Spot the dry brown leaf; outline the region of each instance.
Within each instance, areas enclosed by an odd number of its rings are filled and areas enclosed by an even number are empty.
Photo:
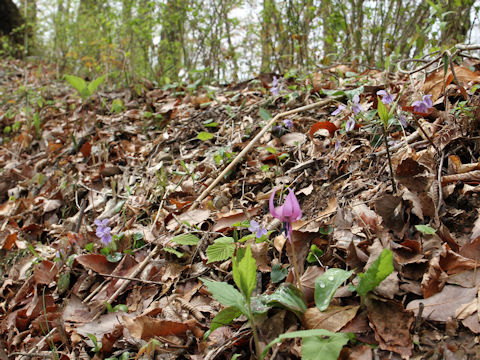
[[[321,311],[317,308],[309,308],[303,315],[302,323],[306,329],[325,329],[333,332],[337,332],[347,324],[355,317],[360,306],[342,306],[330,305],[325,311]]]
[[[422,289],[424,298],[428,298],[441,291],[445,284],[448,276],[443,270],[440,265],[440,254],[436,254],[430,261],[428,271],[424,275],[421,284]]]
[[[317,277],[322,275],[326,271],[318,266],[309,266],[304,273],[300,278],[300,281],[304,298],[307,303],[314,301],[315,281]]]
[[[196,209],[192,210],[189,210],[182,214],[177,217],[180,222],[185,221],[191,225],[197,225],[208,219],[210,216],[210,210],[204,209]],[[168,223],[166,227],[168,231],[173,231],[181,225],[174,219],[171,219]]]
[[[280,140],[284,145],[293,147],[297,147],[305,143],[307,138],[305,134],[298,132],[291,132],[293,133],[288,133],[282,136],[281,136]]]
[[[384,301],[384,300],[370,298],[366,301],[368,316],[371,325],[375,332],[375,337],[379,344],[379,348],[385,350],[392,351],[399,354],[404,358],[409,358],[413,350],[413,341],[410,330],[414,320],[413,313],[404,309],[401,303],[393,300]]]
[[[34,270],[33,278],[34,278],[36,284],[42,284],[47,285],[51,284],[54,280],[58,272],[58,269],[52,261],[44,260],[40,263],[35,265]]]
[[[449,317],[454,317],[456,309],[462,305],[471,302],[476,296],[477,292],[477,288],[465,288],[453,285],[445,285],[441,291],[426,299],[420,299],[411,301],[406,308],[408,310],[413,310],[416,316],[418,312],[420,302],[425,306],[422,313],[422,317],[433,321],[446,322]]]
[[[240,210],[233,210],[225,214],[219,214],[217,220],[213,226],[212,231],[222,232],[227,230],[231,230],[233,229],[232,225],[238,222],[244,221],[249,219],[248,218],[244,211]],[[248,214],[252,217],[257,215],[261,208],[259,205],[248,210]]]
[[[268,257],[268,253],[269,247],[267,242],[262,242],[260,243],[255,243],[251,245],[252,256],[254,257],[256,264],[257,268],[262,272],[267,272],[271,271],[271,268],[269,264],[270,261]]]
[[[178,336],[185,336],[188,330],[192,330],[196,327],[200,326],[196,320],[191,319],[184,322],[180,322],[158,319],[147,316],[141,316],[134,318],[130,318],[123,316],[122,318],[125,326],[128,330],[133,338],[148,341],[157,336],[169,336],[173,335]]]
[[[453,78],[450,66],[445,77],[443,68],[436,71],[432,73],[425,79],[425,83],[422,87],[422,91],[426,94],[432,94],[432,102],[439,98],[443,91],[444,83],[444,79],[448,79],[452,82]],[[474,72],[469,69],[465,67],[459,66],[454,66],[455,73],[458,79],[463,86],[470,82],[475,83],[480,83],[480,75],[476,72]]]
[[[104,255],[96,254],[84,254],[76,257],[74,260],[86,268],[94,271],[98,273],[110,274],[115,270],[116,264],[108,261]]]
[[[480,237],[480,212],[477,208],[477,212],[478,214],[476,220],[475,220],[473,228],[471,233],[470,238],[472,241],[472,242],[479,237]]]

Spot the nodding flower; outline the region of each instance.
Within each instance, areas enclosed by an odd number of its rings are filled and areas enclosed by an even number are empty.
[[[283,224],[286,235],[290,242],[292,242],[291,236],[292,234],[292,223],[302,217],[301,209],[297,199],[293,191],[289,188],[289,193],[285,199],[284,204],[276,208],[275,208],[274,204],[274,200],[276,189],[274,186],[272,194],[269,200],[269,206],[270,212],[272,216],[280,220]]]

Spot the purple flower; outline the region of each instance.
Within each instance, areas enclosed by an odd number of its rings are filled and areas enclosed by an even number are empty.
[[[274,199],[276,188],[274,187],[272,194],[269,200],[269,206],[270,212],[272,216],[282,221],[286,235],[290,242],[292,242],[291,236],[292,232],[292,223],[302,217],[301,209],[297,199],[294,193],[290,188],[289,193],[286,198],[284,204],[276,208],[274,206]]]
[[[389,104],[393,102],[393,95],[389,94],[387,91],[383,90],[379,90],[378,92],[377,90],[377,95],[383,96],[382,97],[381,102],[382,100],[383,104]]]
[[[423,96],[423,100],[421,101],[416,101],[412,103],[415,112],[419,113],[428,114],[432,108],[433,104],[431,99],[432,95],[428,94]]]
[[[339,114],[346,108],[346,106],[342,104],[340,104],[336,110],[332,112],[331,116],[332,115],[334,115],[335,116]]]
[[[345,124],[345,130],[348,132],[354,129],[355,125],[355,121],[353,117],[350,117]]]
[[[247,229],[253,233],[256,233],[256,238],[261,238],[262,236],[268,234],[267,229],[261,227],[259,223],[253,220],[250,223],[250,227]]]
[[[363,110],[359,102],[360,101],[359,96],[357,93],[353,98],[352,101],[352,109],[355,115],[363,111]]]
[[[271,85],[270,91],[274,96],[278,96],[279,95],[279,91],[278,80],[276,76],[273,76],[272,87]]]
[[[282,135],[283,131],[283,127],[280,125],[276,125],[272,127],[272,131],[275,135],[280,136]]]
[[[290,129],[293,128],[293,124],[292,120],[288,119],[285,119],[283,122],[283,123],[285,127],[286,128]]]
[[[405,115],[401,114],[400,114],[398,118],[399,122],[400,123],[402,127],[406,128],[408,125]]]
[[[101,220],[97,219],[93,222],[97,227],[96,232],[96,236],[100,238],[101,242],[105,245],[107,245],[112,241],[112,237],[110,233],[111,232],[111,228],[107,226],[109,222],[108,218]]]
[[[338,151],[340,149],[341,145],[339,140],[336,140],[335,143],[335,151]]]

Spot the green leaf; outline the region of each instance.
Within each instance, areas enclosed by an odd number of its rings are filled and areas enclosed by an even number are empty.
[[[57,289],[60,294],[62,294],[67,291],[70,285],[70,271],[66,271],[64,272],[59,274],[57,282]]]
[[[245,299],[240,292],[231,285],[227,283],[211,281],[203,278],[199,278],[207,287],[207,288],[214,298],[219,301],[223,305],[229,307],[234,307],[240,311],[245,315],[248,315],[248,311],[245,305]]]
[[[246,298],[248,303],[249,303],[251,295],[256,286],[256,263],[251,251],[250,246],[248,244],[245,253],[242,259],[237,263],[238,258],[234,258],[232,262],[233,274],[233,279],[237,286]]]
[[[199,140],[206,141],[211,139],[215,136],[214,135],[208,132],[207,132],[201,131],[203,132],[198,133],[197,137]]]
[[[64,75],[65,79],[69,82],[72,87],[75,88],[82,98],[84,97],[84,93],[87,89],[87,84],[84,79],[81,78],[74,75]]]
[[[346,95],[345,91],[341,90],[333,90],[321,89],[320,93],[329,96],[344,96]]]
[[[171,241],[181,245],[197,245],[200,241],[200,239],[196,236],[190,233],[186,233],[184,234],[178,235],[171,239]]]
[[[215,240],[213,244],[208,247],[206,251],[208,258],[207,264],[212,262],[219,261],[223,261],[228,259],[234,254],[235,248],[234,239],[230,237],[222,237]]]
[[[303,299],[302,294],[296,287],[291,284],[283,283],[273,294],[267,295],[262,295],[261,297],[264,302],[268,305],[273,306],[277,306],[279,305],[295,313],[300,316],[308,309]]]
[[[89,95],[87,96],[91,96],[96,90],[100,84],[102,84],[106,76],[107,75],[103,75],[91,81],[88,85],[88,89]]]
[[[102,347],[102,343],[98,342],[98,341],[95,335],[90,333],[87,333],[87,336],[90,338],[94,345],[94,352],[98,352],[100,351]]]
[[[322,256],[323,255],[323,251],[314,244],[312,244],[310,248],[310,251],[307,257],[307,261],[310,263],[315,263],[319,261],[318,258]]]
[[[248,228],[250,225],[250,221],[248,220],[242,220],[244,221],[234,223],[233,225],[232,223],[232,227],[243,227]]]
[[[106,257],[106,259],[110,262],[115,263],[119,261],[123,258],[123,254],[119,252],[115,252],[113,253],[109,253]]]
[[[345,344],[347,344],[350,339],[350,335],[343,333],[335,333],[322,329],[312,329],[310,330],[305,330],[286,333],[282,334],[267,345],[260,357],[260,360],[264,358],[270,348],[274,345],[286,339],[299,337],[303,338],[302,349],[302,360],[316,360],[320,358],[323,360],[337,360],[341,350]],[[306,348],[305,345],[305,339],[311,339],[306,341]]]
[[[364,274],[360,275],[361,279],[356,288],[357,293],[363,298],[367,295],[367,293],[373,290],[389,275],[393,272],[393,254],[391,250],[387,249],[383,249],[382,253],[379,256],[372,264]]]
[[[85,250],[88,252],[92,252],[94,245],[94,243],[92,242],[88,243],[85,246]]]
[[[277,154],[278,151],[274,148],[272,147],[267,147],[266,150],[272,154]]]
[[[219,327],[227,325],[236,318],[243,314],[241,311],[235,307],[227,307],[217,313],[217,314],[212,320],[210,325],[210,329],[206,332],[204,336],[204,340],[207,339],[210,334]]]
[[[332,336],[327,338],[318,336],[307,337],[303,339],[302,346],[302,360],[314,360],[318,359],[319,354],[321,354],[321,360],[336,360],[339,356],[342,349],[348,342],[350,338],[347,334],[341,333],[337,333]]]
[[[123,352],[121,356],[120,355],[119,360],[129,360],[130,356],[130,354],[127,350],[127,352]]]
[[[113,312],[122,311],[127,313],[128,311],[128,306],[124,304],[119,304],[112,308]]]
[[[179,258],[183,257],[183,253],[176,250],[170,247],[163,247],[163,250],[167,252],[171,253],[175,255]]]
[[[265,109],[261,107],[260,106],[259,112],[259,116],[265,121],[267,121],[271,119],[272,117],[272,115]]]
[[[415,228],[423,234],[431,235],[435,234],[436,230],[437,229],[434,229],[428,225],[415,225]]]
[[[273,283],[277,283],[281,281],[287,276],[288,272],[288,268],[281,268],[283,267],[279,264],[275,264],[272,268],[271,275],[271,280]]]
[[[329,304],[337,289],[352,275],[353,271],[346,271],[342,269],[333,268],[329,269],[323,274],[316,279],[315,284],[315,290],[314,295],[315,303],[318,309],[322,311],[328,308]]]
[[[377,96],[378,104],[377,110],[380,118],[385,128],[388,126],[389,114],[388,110],[381,100],[380,97]]]

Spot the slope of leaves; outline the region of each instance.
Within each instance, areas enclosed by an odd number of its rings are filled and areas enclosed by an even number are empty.
[[[206,87],[193,94],[184,89],[157,89],[147,82],[130,89],[97,92],[84,103],[65,82],[55,80],[55,71],[46,65],[4,61],[0,65],[0,130],[3,136],[0,148],[0,245],[2,270],[0,324],[2,351],[17,359],[26,354],[57,354],[61,359],[156,356],[167,358],[213,359],[250,356],[251,331],[240,316],[229,326],[219,326],[204,340],[212,319],[223,309],[198,278],[233,283],[231,261],[208,261],[206,248],[219,238],[247,236],[250,231],[233,225],[251,218],[271,230],[270,241],[257,243],[248,238],[259,272],[254,294],[272,294],[284,281],[296,284],[290,264],[293,245],[303,274],[300,280],[307,309],[303,316],[282,308],[268,308],[257,324],[263,346],[289,331],[316,329],[355,334],[357,341],[343,348],[340,359],[404,358],[456,353],[459,358],[478,358],[479,348],[473,340],[480,331],[477,306],[478,278],[476,267],[480,239],[478,149],[479,98],[475,91],[480,79],[474,64],[461,64],[455,68],[461,87],[453,82],[443,89],[437,83],[444,80],[435,71],[425,78],[371,71],[360,74],[342,65],[313,75],[308,83],[281,79],[282,91],[276,98],[269,92],[272,76],[220,89]],[[328,268],[353,269],[355,273],[366,272],[385,247],[393,251],[394,270],[364,303],[343,285],[323,312],[314,303],[315,280]],[[368,116],[350,131],[343,131],[349,115],[331,115],[339,103],[337,99],[288,115],[294,127],[287,127],[280,118],[275,129],[268,129],[239,163],[196,205],[200,195],[274,115],[353,90],[360,92],[360,105]],[[293,224],[292,245],[281,235],[280,224],[267,212],[271,188],[284,184],[293,187],[302,207],[303,219]],[[393,189],[379,121],[374,121],[378,89],[392,93],[409,120],[404,130],[395,119],[389,125],[391,157],[397,191]],[[285,334],[266,357],[300,358],[301,343]],[[116,246],[107,251],[95,232],[94,220],[108,218]],[[409,107],[424,94],[433,94],[434,109],[428,114],[417,114]],[[274,265],[288,271],[285,281],[276,266],[275,283],[271,281]],[[312,255],[306,260],[312,244],[322,251]],[[465,89],[470,102],[462,102]]]

